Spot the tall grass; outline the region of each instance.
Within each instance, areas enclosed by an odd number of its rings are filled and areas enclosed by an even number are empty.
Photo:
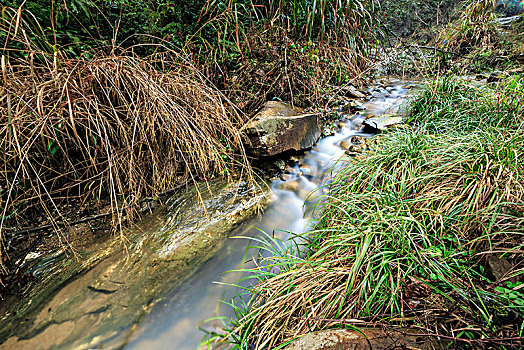
[[[34,17],[26,11],[7,8],[0,20],[0,29],[6,41],[2,54],[2,86],[0,90],[0,148],[3,158],[0,173],[2,219],[0,223],[0,239],[6,239],[6,226],[23,226],[41,214],[50,221],[62,217],[62,207],[73,202],[80,208],[102,206],[107,202],[119,213],[125,207],[127,218],[133,217],[133,207],[144,197],[153,196],[184,182],[231,174],[231,167],[238,164],[245,175],[251,176],[251,169],[244,152],[239,130],[245,121],[244,116],[183,56],[161,48],[152,56],[138,57],[129,50],[122,50],[117,47],[87,52],[76,58],[68,57],[61,48],[46,40],[45,36],[28,34],[36,30]],[[119,222],[123,215],[116,215]]]
[[[280,253],[268,248],[274,256],[264,259],[259,268],[251,270],[252,285],[244,289],[232,303],[238,317],[225,326],[239,349],[281,347],[303,334],[320,329],[367,322],[384,324],[388,327],[402,326],[414,327],[421,333],[444,335],[455,341],[455,346],[468,345],[477,347],[497,344],[516,347],[522,344],[521,332],[524,319],[524,295],[520,290],[523,271],[522,238],[524,231],[524,161],[520,155],[524,150],[523,110],[524,88],[522,77],[498,86],[480,89],[452,80],[439,80],[428,86],[422,95],[413,102],[411,118],[414,125],[379,136],[370,153],[361,159],[341,160],[345,166],[334,178],[320,210],[320,218],[313,230],[297,237],[294,248]],[[506,258],[513,267],[496,280],[488,270],[487,257]],[[301,253],[295,248],[301,240],[307,242]]]
[[[373,59],[369,54],[371,49],[378,44],[379,27],[375,18],[375,1],[366,0],[336,1],[252,1],[248,2],[230,1],[226,4],[221,1],[208,1],[203,11],[205,15],[197,32],[187,40],[186,49],[193,52],[205,40],[203,33],[210,31],[216,33],[217,45],[205,41],[205,51],[197,51],[204,54],[212,75],[219,77],[216,82],[229,92],[229,97],[247,111],[255,110],[262,101],[276,97],[303,106],[314,104],[326,91],[326,84],[345,84],[351,79],[357,80]]]
[[[451,22],[436,38],[437,45],[457,53],[462,53],[464,54],[476,51],[479,52],[500,48],[502,44],[500,33],[497,23],[493,21],[496,16],[495,10],[497,4],[497,0],[470,0],[464,2],[460,8],[458,18]]]

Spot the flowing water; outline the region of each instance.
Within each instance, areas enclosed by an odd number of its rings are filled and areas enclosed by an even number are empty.
[[[233,287],[226,285],[239,281],[240,273],[223,273],[227,271],[243,268],[254,252],[245,251],[249,244],[249,239],[234,238],[235,236],[254,237],[261,234],[261,230],[267,233],[271,233],[285,241],[289,236],[289,232],[300,233],[306,230],[308,219],[305,215],[306,209],[305,198],[314,198],[325,191],[325,185],[338,160],[346,154],[340,144],[344,141],[351,143],[353,135],[368,138],[374,134],[363,132],[362,123],[366,115],[379,115],[393,113],[403,113],[403,105],[407,97],[406,82],[390,80],[369,89],[370,96],[365,105],[367,110],[351,116],[342,116],[338,131],[335,135],[324,138],[310,151],[297,161],[288,164],[286,174],[272,181],[271,186],[274,197],[273,204],[264,212],[262,216],[240,226],[217,254],[203,265],[193,276],[161,302],[157,303],[151,312],[130,331],[124,349],[196,349],[205,334],[198,327],[209,329],[219,325],[216,321],[204,323],[206,319],[218,316],[232,316],[232,310],[226,305],[219,306],[219,300],[230,300],[235,291]]]

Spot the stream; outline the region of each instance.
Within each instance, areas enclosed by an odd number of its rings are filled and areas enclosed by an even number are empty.
[[[344,156],[346,151],[340,146],[343,141],[350,142],[353,136],[368,138],[374,134],[361,131],[365,115],[404,114],[402,105],[406,102],[408,85],[405,81],[391,80],[368,90],[369,95],[365,111],[348,117],[343,116],[339,123],[339,130],[333,135],[321,139],[316,146],[297,161],[290,161],[283,176],[273,179],[270,186],[274,197],[273,202],[260,218],[255,218],[237,228],[221,249],[197,271],[194,275],[155,306],[149,315],[144,318],[128,335],[124,349],[168,349],[195,350],[205,334],[198,328],[209,329],[221,326],[216,322],[204,322],[210,318],[220,316],[233,316],[232,309],[226,305],[220,306],[219,300],[230,300],[236,289],[227,285],[235,283],[242,277],[240,273],[223,273],[227,271],[244,268],[246,263],[255,252],[246,251],[250,239],[233,238],[238,236],[251,237],[261,235],[261,231],[275,236],[285,241],[289,236],[289,232],[302,233],[307,227],[308,221],[306,199],[308,204],[325,191],[323,187],[335,167],[337,160]]]
[[[221,330],[222,325],[217,317],[233,317],[233,308],[219,301],[229,302],[235,295],[237,289],[232,286],[245,277],[244,273],[228,271],[250,268],[260,250],[248,249],[256,239],[269,234],[281,240],[283,250],[291,234],[302,234],[314,220],[309,208],[326,195],[330,177],[343,162],[338,161],[366,151],[366,140],[374,136],[377,130],[401,121],[409,91],[420,83],[383,78],[365,91],[366,98],[359,101],[345,97],[336,109],[328,110],[335,122],[330,136],[324,137],[308,151],[299,156],[292,156],[285,162],[277,161],[281,170],[270,179],[269,188],[257,187],[245,182],[231,183],[218,179],[188,187],[171,197],[164,206],[155,209],[126,234],[127,243],[112,239],[89,242],[85,249],[78,251],[79,260],[61,249],[44,256],[37,255],[27,262],[26,272],[36,277],[35,285],[11,305],[0,318],[0,349],[88,349],[99,348],[122,349],[163,349],[192,350],[200,348],[206,331]],[[266,208],[260,215],[256,215],[257,208]]]

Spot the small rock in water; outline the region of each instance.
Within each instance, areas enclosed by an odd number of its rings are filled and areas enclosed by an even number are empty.
[[[351,138],[351,143],[356,144],[360,144],[365,143],[366,139],[365,138],[361,136],[356,135],[352,137]]]
[[[292,167],[288,165],[286,165],[284,171],[290,174],[295,174],[296,172],[296,170]]]
[[[311,169],[309,168],[300,168],[300,173],[301,171],[302,175],[311,175]]]
[[[356,145],[351,145],[348,149],[349,152],[356,153],[362,153],[362,148],[360,146]]]
[[[311,175],[312,172],[310,168],[307,164],[303,164],[300,168],[300,172],[304,175]]]
[[[340,143],[340,148],[344,150],[346,150],[350,148],[351,146],[350,142],[349,142],[346,140],[342,140]]]
[[[384,131],[388,127],[393,125],[403,123],[403,117],[397,115],[389,114],[385,114],[378,117],[373,116],[367,118],[363,123],[364,125],[380,131]]]
[[[281,184],[278,188],[280,190],[296,192],[298,190],[299,186],[299,185],[298,181],[294,180],[296,181],[288,181]]]
[[[282,174],[281,173],[280,178],[283,181],[287,181],[292,179],[292,175],[290,174]]]
[[[350,85],[348,86],[341,89],[341,90],[347,97],[360,98],[364,98],[365,96],[361,91],[357,90],[354,86]]]
[[[367,109],[367,107],[362,103],[358,101],[351,101],[350,104],[351,110],[356,111],[362,111]]]
[[[345,128],[349,127],[348,126],[346,123],[342,122],[338,122],[337,125],[340,129]]]

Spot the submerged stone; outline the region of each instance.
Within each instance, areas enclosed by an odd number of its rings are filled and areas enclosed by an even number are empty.
[[[299,151],[312,147],[321,135],[319,113],[305,113],[300,109],[291,107],[290,105],[276,101],[269,101],[264,106],[256,115],[253,121],[246,126],[245,133],[249,140],[247,147],[251,153],[260,156],[273,156],[290,150]]]
[[[351,147],[351,143],[347,140],[342,140],[339,145],[341,149],[346,150],[350,148]]]
[[[278,189],[281,190],[296,192],[298,190],[299,186],[299,182],[295,180],[293,181],[289,181],[285,182],[280,185],[279,185]]]
[[[364,120],[363,125],[367,126],[380,131],[384,131],[389,127],[403,122],[403,117],[398,115],[390,114],[384,114],[380,116],[375,116],[368,118]]]

